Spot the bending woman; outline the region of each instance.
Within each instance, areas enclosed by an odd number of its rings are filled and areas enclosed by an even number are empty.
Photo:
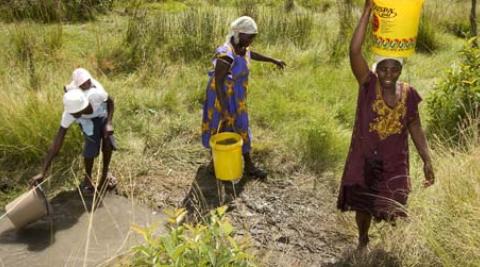
[[[393,221],[397,217],[406,217],[405,207],[410,189],[408,143],[409,132],[424,163],[425,187],[434,184],[434,175],[427,142],[422,128],[418,110],[418,106],[421,98],[415,89],[408,84],[398,81],[403,65],[403,60],[399,58],[386,58],[378,57],[371,72],[361,50],[373,4],[371,0],[366,0],[363,13],[351,41],[350,48],[350,59],[352,71],[358,82],[360,88],[358,98],[356,116],[350,148],[343,174],[338,201],[338,208],[343,211],[352,210],[356,212],[356,219],[359,235],[358,249],[366,248],[369,241],[368,233],[372,217],[377,220]]]
[[[202,126],[202,142],[205,148],[210,148],[209,141],[211,136],[217,132],[219,124],[222,121],[220,132],[226,131],[239,133],[242,137],[243,141],[243,145],[242,149],[245,166],[244,174],[251,177],[263,179],[267,176],[266,172],[256,167],[253,163],[250,156],[252,136],[249,125],[249,119],[247,107],[247,97],[250,60],[269,62],[274,64],[282,69],[286,66],[283,61],[271,58],[252,51],[249,48],[257,33],[257,26],[254,20],[246,15],[237,19],[231,23],[231,31],[225,43],[217,48],[213,60],[214,70],[209,72],[210,77],[206,91],[206,98],[204,104]]]

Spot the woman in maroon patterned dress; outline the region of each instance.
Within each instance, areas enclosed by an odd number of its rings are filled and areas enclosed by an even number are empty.
[[[356,212],[356,221],[359,233],[359,249],[365,249],[369,241],[368,232],[372,218],[376,220],[392,221],[397,217],[406,217],[405,206],[410,188],[409,170],[408,139],[409,132],[424,163],[425,187],[434,184],[434,175],[427,142],[422,128],[418,111],[418,105],[421,99],[415,89],[407,84],[398,81],[402,68],[403,59],[395,58],[379,58],[371,72],[361,50],[373,4],[371,0],[366,0],[363,13],[351,40],[350,49],[350,59],[352,71],[359,84],[359,91],[355,123],[350,148],[341,182],[340,192],[338,198],[338,208],[343,211],[352,210]]]

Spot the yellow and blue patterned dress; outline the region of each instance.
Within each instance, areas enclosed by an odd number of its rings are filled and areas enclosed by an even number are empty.
[[[247,102],[247,92],[249,71],[250,51],[247,50],[246,54],[242,56],[235,54],[234,50],[231,44],[228,42],[216,49],[215,55],[212,61],[214,68],[218,58],[227,56],[233,60],[230,70],[226,77],[223,85],[221,89],[226,94],[228,105],[228,109],[225,113],[220,110],[219,100],[217,98],[215,87],[215,76],[213,70],[209,72],[209,78],[208,85],[206,89],[206,97],[203,110],[202,131],[202,142],[205,148],[210,148],[209,141],[211,136],[217,132],[220,121],[222,121],[220,132],[237,132],[242,136],[243,144],[242,153],[248,153],[251,148],[251,133],[249,127],[249,121],[246,100]]]

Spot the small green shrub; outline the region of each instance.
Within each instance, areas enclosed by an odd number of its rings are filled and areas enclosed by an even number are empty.
[[[255,266],[252,256],[247,253],[247,243],[235,240],[233,235],[234,229],[233,227],[225,216],[226,207],[222,207],[210,212],[210,217],[206,220],[204,224],[191,225],[187,224],[180,224],[187,212],[183,210],[169,211],[165,212],[170,216],[167,234],[156,237],[154,234],[155,227],[148,228],[134,227],[133,230],[142,235],[146,243],[133,249],[135,254],[133,260],[132,266],[197,266],[201,267],[206,266]]]
[[[432,133],[437,135],[442,139],[454,142],[458,141],[460,137],[460,128],[468,128],[467,122],[479,114],[480,102],[480,81],[479,77],[480,69],[480,49],[471,47],[472,38],[460,53],[462,57],[462,61],[458,66],[454,66],[447,72],[447,77],[436,86],[431,94],[427,99],[428,104],[427,108],[430,116],[429,121],[429,128]]]
[[[339,162],[344,155],[346,146],[345,140],[349,138],[343,135],[335,124],[327,119],[321,119],[321,118],[316,121],[310,123],[302,129],[300,131],[300,136],[299,145],[302,155],[302,160],[309,168],[318,173],[320,173],[328,169],[333,169],[333,165]]]

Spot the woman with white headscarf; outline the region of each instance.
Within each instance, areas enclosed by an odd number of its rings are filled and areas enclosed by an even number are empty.
[[[271,58],[252,51],[249,48],[257,33],[257,26],[254,20],[247,16],[242,16],[231,23],[230,32],[225,43],[217,48],[212,62],[215,69],[209,72],[210,77],[206,91],[206,98],[204,104],[202,127],[202,143],[206,148],[210,148],[209,143],[210,137],[217,132],[219,124],[222,121],[220,132],[226,131],[239,133],[242,137],[244,144],[242,150],[244,157],[245,169],[244,174],[253,178],[258,178],[263,179],[267,176],[266,172],[256,167],[253,163],[250,156],[251,144],[251,134],[249,126],[249,120],[246,101],[247,93],[250,59],[276,64],[282,70],[286,65],[283,61]]]

